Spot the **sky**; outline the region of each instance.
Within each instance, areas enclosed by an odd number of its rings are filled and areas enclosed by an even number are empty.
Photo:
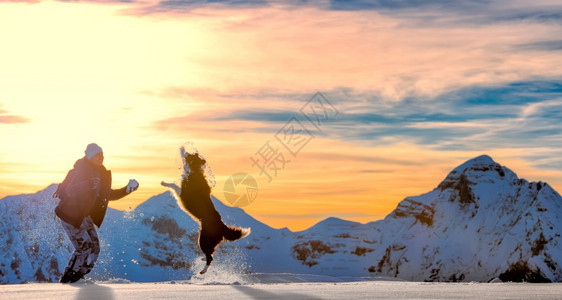
[[[562,192],[562,68],[562,5],[554,1],[299,1],[34,1],[0,1],[0,138],[0,197],[34,192],[61,181],[89,143],[96,142],[104,149],[106,167],[113,171],[113,188],[124,186],[133,177],[141,183],[138,191],[110,206],[128,211],[152,196],[166,191],[159,181],[179,181],[179,146],[190,144],[206,158],[216,181],[213,194],[228,205],[227,192],[238,196],[252,190],[252,202],[242,208],[257,219],[273,227],[301,231],[330,216],[364,223],[384,218],[403,198],[431,191],[455,166],[484,153],[528,180],[546,182]],[[231,188],[232,178],[254,178]]]

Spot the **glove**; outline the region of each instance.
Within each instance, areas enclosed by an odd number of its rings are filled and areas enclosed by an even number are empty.
[[[129,193],[130,193],[137,190],[139,186],[139,183],[134,179],[130,179],[129,182],[126,187],[126,192]]]

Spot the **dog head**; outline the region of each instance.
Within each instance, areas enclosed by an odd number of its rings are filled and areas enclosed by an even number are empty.
[[[201,171],[203,166],[206,164],[206,160],[200,157],[199,154],[195,153],[193,154],[189,153],[185,155],[185,164],[190,167],[188,168],[192,171]]]

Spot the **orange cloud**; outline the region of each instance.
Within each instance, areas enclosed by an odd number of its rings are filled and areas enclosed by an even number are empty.
[[[15,124],[24,123],[28,123],[31,121],[27,118],[22,116],[15,115],[11,115],[7,110],[1,109],[2,105],[0,102],[0,124]]]

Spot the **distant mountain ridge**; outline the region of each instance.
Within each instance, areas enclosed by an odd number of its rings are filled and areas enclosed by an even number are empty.
[[[198,225],[178,207],[175,200],[168,192],[152,197],[130,212],[109,209],[103,225],[99,230],[102,250],[98,263],[89,276],[95,280],[109,280],[113,278],[131,281],[208,280],[232,282],[243,281],[248,273],[268,273],[312,274],[345,277],[375,278],[381,276],[417,281],[489,281],[496,278],[506,281],[526,281],[537,282],[562,281],[560,234],[562,210],[562,197],[546,183],[521,180],[513,171],[494,162],[489,156],[483,155],[470,160],[453,169],[435,189],[422,195],[406,198],[384,219],[364,224],[333,218],[326,219],[304,231],[292,232],[287,229],[274,229],[256,220],[239,208],[227,206],[213,198],[215,204],[226,223],[252,228],[251,236],[233,243],[222,243],[213,266],[203,279],[193,274],[205,264],[196,244]],[[57,185],[53,185],[35,194],[4,197],[0,202],[0,283],[57,282],[71,252],[70,245],[53,213],[57,200],[50,198]]]

